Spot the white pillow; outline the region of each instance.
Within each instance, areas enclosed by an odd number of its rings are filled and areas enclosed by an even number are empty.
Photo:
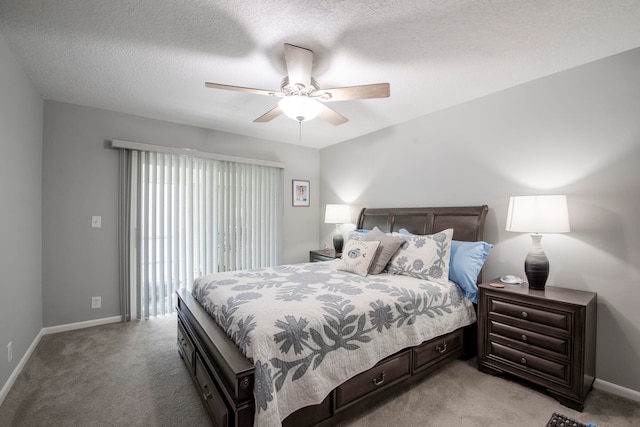
[[[375,257],[377,248],[380,244],[380,241],[362,241],[351,239],[346,243],[341,256],[341,262],[338,267],[339,270],[355,273],[361,276],[367,276],[369,268]]]
[[[419,235],[409,236],[398,233],[393,233],[393,235],[401,236],[407,240],[391,259],[388,266],[388,272],[394,274],[401,274],[432,281],[443,284],[448,284],[449,268],[451,249],[451,244],[453,233],[453,229],[447,229],[432,235]]]

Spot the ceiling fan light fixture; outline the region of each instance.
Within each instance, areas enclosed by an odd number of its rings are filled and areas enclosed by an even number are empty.
[[[385,98],[390,96],[389,83],[382,83],[345,87],[340,87],[321,90],[317,82],[311,75],[313,63],[313,50],[285,43],[284,45],[287,74],[283,79],[281,83],[280,91],[269,90],[207,82],[204,85],[209,88],[219,89],[264,95],[281,98],[278,106],[274,107],[254,120],[255,124],[268,122],[284,113],[288,117],[299,122],[312,120],[317,117],[335,126],[341,125],[349,121],[348,119],[323,103],[327,101],[345,101],[362,99]]]
[[[293,95],[295,96],[287,96],[281,99],[278,103],[279,108],[290,118],[299,122],[311,120],[318,116],[323,111],[323,105],[319,102],[307,96]]]

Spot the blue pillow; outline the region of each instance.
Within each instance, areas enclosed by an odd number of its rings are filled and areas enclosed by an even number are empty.
[[[453,240],[451,246],[451,251],[449,271],[449,279],[459,285],[468,299],[477,305],[478,297],[477,278],[493,245],[483,241],[475,242],[465,242]]]

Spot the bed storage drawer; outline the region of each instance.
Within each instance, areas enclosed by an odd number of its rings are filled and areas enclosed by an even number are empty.
[[[192,375],[194,372],[194,356],[195,352],[193,343],[188,335],[185,330],[180,320],[178,320],[177,337],[177,344],[179,352],[181,356],[185,362]]]
[[[195,354],[195,375],[201,396],[212,419],[217,427],[225,427],[228,425],[229,417],[229,412],[214,383],[204,365],[198,353]]]
[[[333,414],[332,408],[333,400],[333,393],[330,393],[319,405],[313,405],[302,408],[291,414],[282,422],[282,427],[296,427],[314,425],[318,424],[325,420],[329,419]]]
[[[336,406],[339,408],[375,391],[383,389],[399,380],[409,377],[411,373],[410,365],[411,359],[411,350],[406,350],[383,361],[367,372],[358,375],[345,382],[336,389]]]
[[[439,360],[450,355],[452,353],[458,352],[460,355],[463,350],[463,329],[459,329],[445,336],[434,339],[424,343],[414,349],[414,370],[418,371],[426,369],[434,364]]]

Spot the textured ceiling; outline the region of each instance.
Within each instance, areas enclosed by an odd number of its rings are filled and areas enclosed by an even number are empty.
[[[43,98],[319,148],[337,143],[540,77],[640,46],[640,1],[636,0],[384,0],[323,0],[315,1],[275,0],[0,0],[0,32]],[[266,124],[252,121],[277,104],[275,98],[204,88],[204,81],[266,89],[279,89],[282,77],[286,75],[282,45],[286,42],[314,50],[313,76],[322,88],[390,82],[391,98],[331,103],[331,107],[351,120],[338,128],[318,119],[303,123],[300,130],[297,123],[283,115]]]

